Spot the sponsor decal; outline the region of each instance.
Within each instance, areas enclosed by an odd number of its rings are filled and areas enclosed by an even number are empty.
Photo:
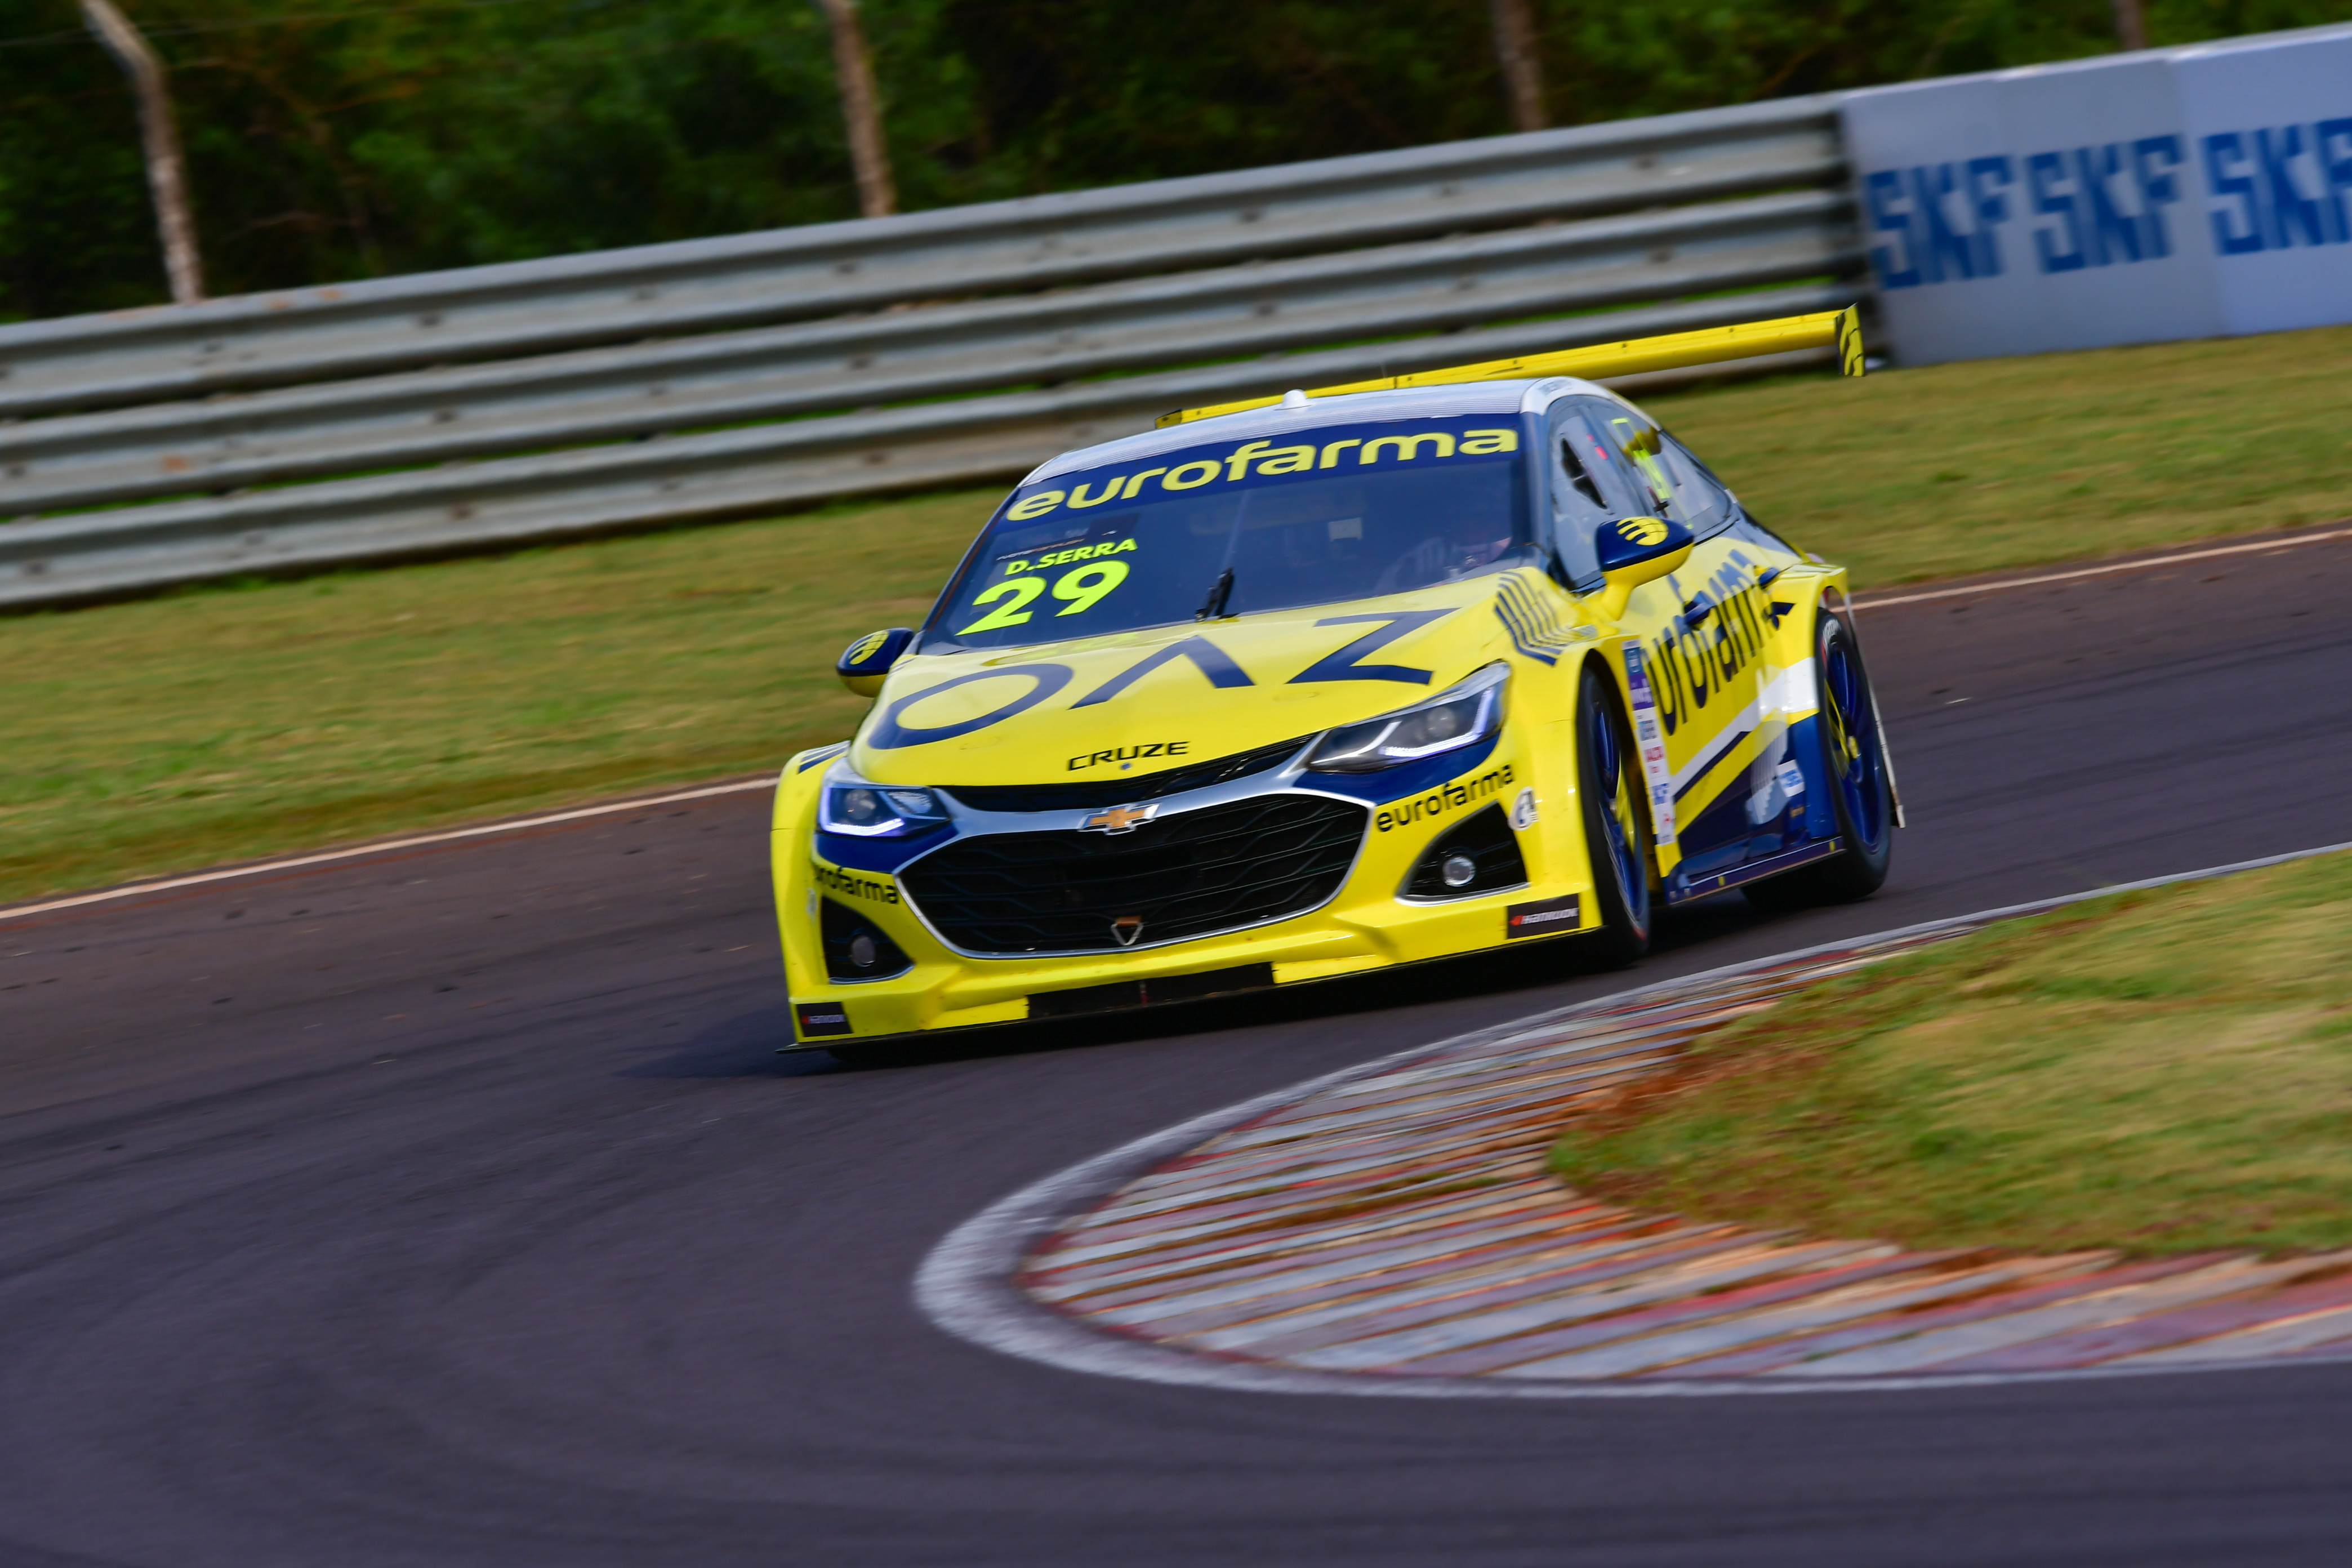
[[[1580,922],[1580,899],[1575,894],[1559,898],[1507,906],[1506,912],[1506,937],[1510,938],[1541,935],[1577,929]]]
[[[1379,622],[1375,629],[1333,651],[1291,679],[1292,684],[1338,680],[1381,680],[1425,685],[1431,681],[1433,671],[1406,666],[1362,664],[1362,658],[1454,612],[1450,609],[1339,616],[1317,620],[1318,626]]]
[[[897,905],[901,901],[898,889],[887,879],[846,871],[812,858],[810,865],[813,879],[820,888],[845,897],[866,901]]]
[[[956,677],[895,700],[879,717],[864,739],[876,749],[896,749],[953,739],[984,729],[1028,710],[1061,690],[1074,677],[1074,670],[1063,664],[1042,662],[991,668]],[[902,716],[916,704],[968,684],[1005,679],[1028,679],[1031,688],[985,713],[958,721],[930,727],[903,721]]]
[[[1072,667],[1055,662],[1040,661],[982,669],[950,679],[898,699],[876,713],[862,739],[876,750],[900,749],[959,738],[1013,719],[1056,695],[1076,678]],[[1427,668],[1361,662],[1366,656],[1454,611],[1446,609],[1342,616],[1318,620],[1318,626],[1378,622],[1373,629],[1340,647],[1290,679],[1290,683],[1374,679],[1427,686],[1434,673]],[[1203,636],[1191,635],[1150,653],[1069,705],[1072,709],[1108,702],[1163,665],[1185,658],[1216,689],[1247,688],[1256,684],[1229,654]],[[1030,684],[988,711],[953,722],[928,725],[907,721],[910,708],[969,684],[1008,679]],[[1013,579],[1034,588],[1037,579]]]
[[[1010,521],[1031,521],[1066,508],[1080,510],[1118,500],[1158,500],[1161,494],[1241,483],[1247,479],[1313,471],[1497,456],[1517,451],[1521,436],[1516,428],[1446,428],[1384,424],[1340,427],[1392,432],[1324,440],[1334,429],[1297,433],[1316,438],[1279,447],[1271,439],[1254,440],[1224,452],[1197,447],[1168,457],[1187,459],[1139,471],[1055,476],[1053,487],[1020,496],[1003,515]]]
[[[1181,742],[1144,743],[1076,755],[1067,759],[1065,771],[1082,771],[1114,761],[1123,763],[1162,756],[1180,757],[1189,754],[1189,742]]]
[[[1704,605],[1667,627],[1647,647],[1647,662],[1654,674],[1658,719],[1669,737],[1710,703],[1742,669],[1760,657],[1769,636],[1794,606],[1773,599],[1755,579],[1756,563],[1736,549],[1695,597]]]
[[[1623,649],[1629,684],[1633,698],[1635,739],[1650,795],[1654,839],[1660,847],[1676,843],[1677,831],[1673,779],[1659,721],[1659,711],[1646,661],[1639,645],[1629,645]]]
[[[1109,701],[1155,669],[1180,658],[1188,658],[1214,688],[1225,689],[1253,686],[1253,680],[1230,656],[1204,637],[1193,634],[1156,650],[1070,705],[1073,709]]]
[[[795,1010],[799,1034],[804,1037],[850,1035],[854,1031],[845,1005],[837,1003],[796,1004]]]
[[[1775,775],[1785,795],[1792,798],[1803,794],[1805,786],[1802,773],[1798,764],[1792,761],[1780,763]]]
[[[1377,830],[1385,833],[1455,811],[1496,794],[1515,783],[1512,766],[1508,763],[1477,776],[1454,781],[1426,794],[1398,802],[1378,811],[1374,819]]]
[[[1156,817],[1160,804],[1154,803],[1114,806],[1089,816],[1079,824],[1078,831],[1095,831],[1111,835],[1126,834]]]
[[[1613,525],[1615,531],[1630,544],[1644,548],[1657,544],[1668,536],[1670,530],[1664,521],[1655,517],[1636,516],[1620,519]]]
[[[1538,819],[1538,801],[1532,787],[1523,787],[1515,800],[1508,815],[1509,823],[1514,830],[1524,832],[1535,825]]]

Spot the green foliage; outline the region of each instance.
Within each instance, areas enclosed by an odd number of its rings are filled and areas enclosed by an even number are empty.
[[[212,290],[226,294],[854,216],[855,201],[822,16],[807,0],[129,0],[128,8],[171,65]],[[1273,0],[1247,8],[1203,0],[1108,5],[1097,0],[864,0],[903,205],[910,209],[1498,133],[1507,128],[1485,0]],[[1614,8],[1537,0],[1551,113],[1565,124],[2092,54],[2112,47],[2108,0],[1946,0],[1908,7],[1842,0],[1632,0]],[[0,0],[0,319],[115,308],[163,297],[132,112],[121,76],[80,26],[72,0]],[[2153,0],[2152,35],[2170,42],[2343,19],[2352,0]]]

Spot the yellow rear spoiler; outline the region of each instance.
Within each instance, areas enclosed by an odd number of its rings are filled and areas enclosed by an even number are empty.
[[[1864,374],[1864,349],[1856,306],[1843,310],[1579,348],[1310,389],[1307,395],[1318,397],[1364,392],[1494,380],[1572,375],[1587,379],[1687,367],[1813,348],[1835,347],[1844,376]],[[1155,422],[1161,427],[1276,405],[1280,395],[1171,412]]]

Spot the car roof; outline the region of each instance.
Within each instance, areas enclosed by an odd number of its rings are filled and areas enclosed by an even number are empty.
[[[1060,474],[1148,458],[1187,447],[1229,440],[1244,441],[1352,421],[1484,415],[1511,416],[1567,393],[1580,392],[1616,398],[1607,388],[1569,376],[1454,384],[1313,397],[1302,407],[1279,404],[1192,421],[1066,452],[1041,464],[1021,481],[1023,487]]]

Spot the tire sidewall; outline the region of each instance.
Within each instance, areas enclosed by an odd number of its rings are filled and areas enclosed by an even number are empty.
[[[1814,642],[1821,716],[1819,726],[1822,755],[1836,826],[1845,849],[1843,857],[1867,868],[1874,887],[1885,876],[1891,858],[1893,830],[1893,799],[1868,667],[1853,630],[1840,612],[1825,607],[1818,615]],[[1839,767],[1830,752],[1830,731],[1826,721],[1833,700],[1831,685],[1831,655],[1833,645],[1839,642],[1860,678],[1862,705],[1868,710],[1868,743],[1872,752],[1871,784],[1878,795],[1880,832],[1875,845],[1864,841],[1848,806]]]
[[[1650,856],[1645,796],[1637,787],[1633,841],[1630,846],[1633,885],[1628,888],[1608,836],[1608,804],[1617,781],[1603,779],[1587,736],[1594,716],[1588,709],[1597,705],[1599,721],[1611,728],[1621,774],[1637,766],[1631,728],[1625,723],[1612,682],[1601,664],[1588,660],[1579,679],[1575,725],[1578,778],[1590,870],[1602,932],[1609,933],[1610,944],[1626,950],[1619,961],[1630,962],[1646,949],[1654,916],[1648,876]]]

